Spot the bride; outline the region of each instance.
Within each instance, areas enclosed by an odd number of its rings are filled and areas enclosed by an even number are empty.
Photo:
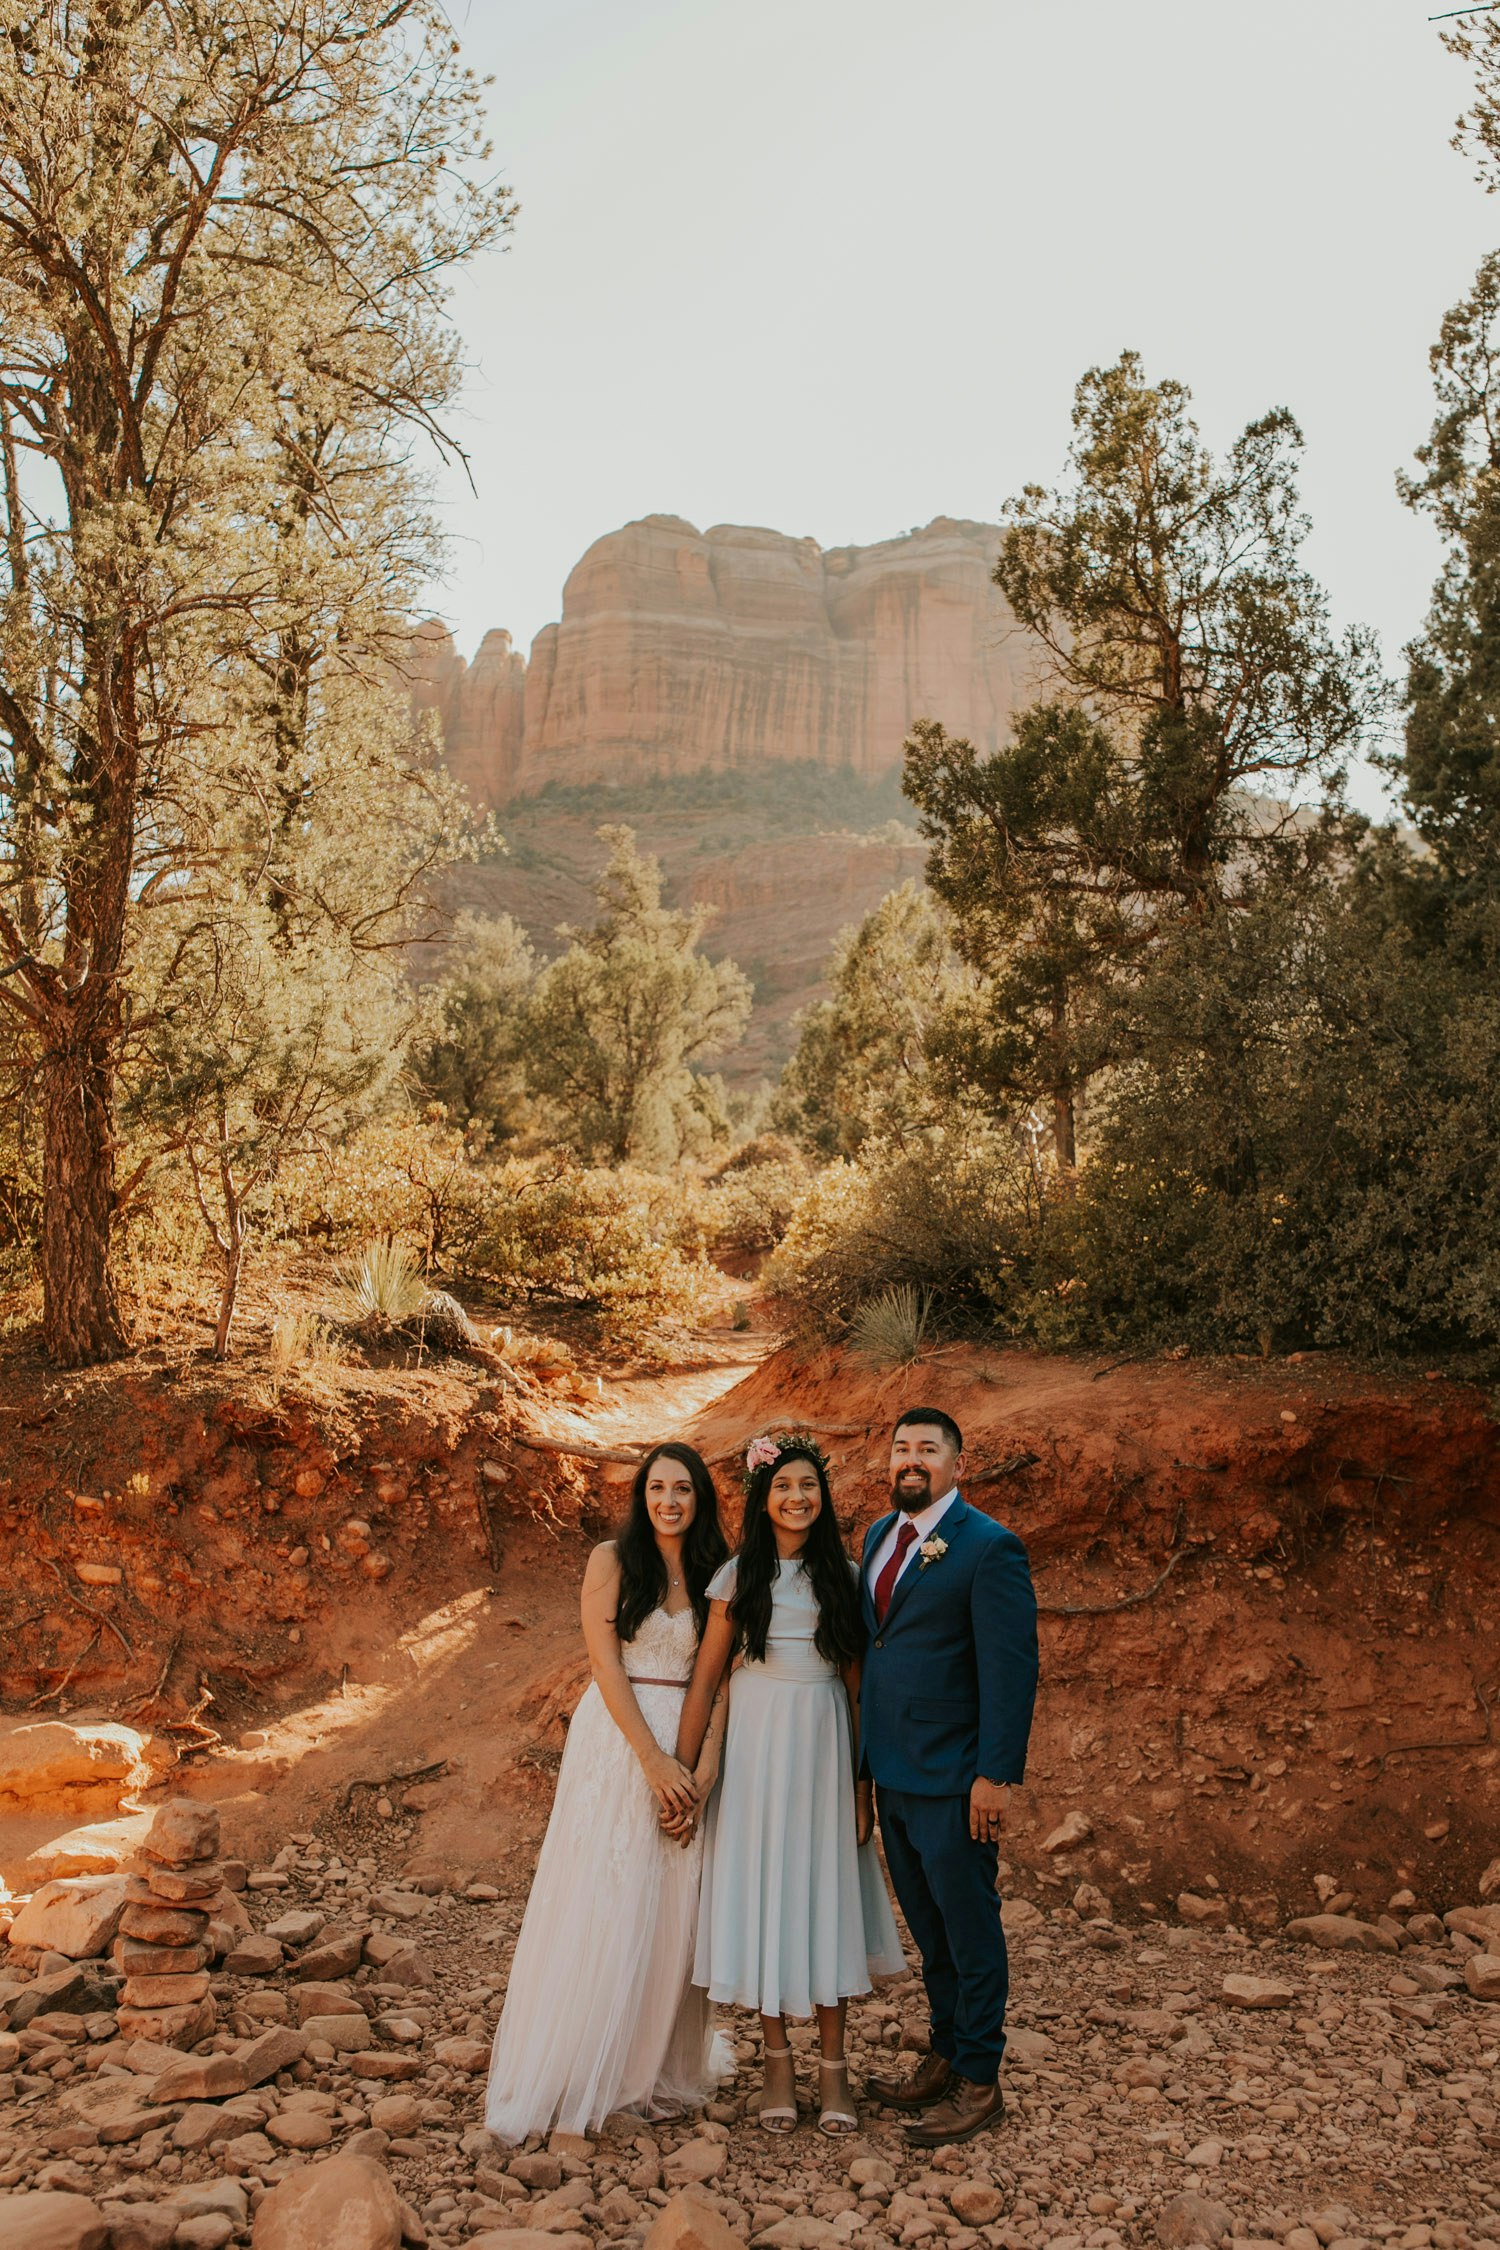
[[[672,1755],[683,1702],[708,1610],[707,1585],[727,1555],[712,1478],[698,1454],[683,1444],[655,1446],[636,1472],[629,1517],[618,1538],[594,1548],[583,1580],[582,1622],[593,1678],[571,1718],[550,1819],[517,1944],[491,2062],[484,2122],[510,2143],[556,2129],[584,2134],[619,2109],[664,2118],[707,2099],[714,2077],[707,1995],[691,1985],[702,1856],[697,1814],[717,1778],[722,1705],[692,1774]]]

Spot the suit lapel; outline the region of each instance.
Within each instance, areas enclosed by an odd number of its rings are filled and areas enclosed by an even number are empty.
[[[929,1575],[929,1571],[940,1572],[945,1558],[940,1558],[933,1565],[924,1567],[919,1552],[910,1561],[895,1586],[881,1631],[887,1631],[895,1621],[899,1610],[918,1582]],[[960,1494],[945,1513],[931,1536],[943,1539],[950,1548],[963,1529],[964,1520],[970,1513]]]
[[[872,1637],[878,1628],[872,1592],[869,1583],[869,1565],[894,1520],[894,1512],[889,1512],[872,1526],[864,1544],[859,1569],[862,1611],[867,1631]]]

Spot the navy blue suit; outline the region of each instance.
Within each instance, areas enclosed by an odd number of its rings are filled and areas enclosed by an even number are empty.
[[[962,2076],[982,2085],[994,2082],[1003,2053],[1008,1970],[996,1883],[999,1844],[973,1841],[969,1833],[969,1791],[976,1778],[1012,1784],[1022,1781],[1038,1675],[1036,1606],[1025,1548],[1015,1534],[958,1498],[952,1502],[933,1535],[945,1543],[944,1555],[926,1563],[914,1553],[896,1584],[885,1620],[877,1624],[868,1565],[896,1519],[890,1513],[874,1523],[865,1541],[861,1569],[865,1641],[861,1686],[861,1770],[876,1781],[881,1834],[896,1894],[920,1950],[931,2013],[933,2047]]]

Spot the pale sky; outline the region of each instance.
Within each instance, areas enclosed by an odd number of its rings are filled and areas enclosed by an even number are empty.
[[[1470,85],[1417,0],[1135,0],[447,0],[471,65],[494,78],[489,94],[497,166],[523,205],[511,245],[463,278],[456,311],[473,365],[461,427],[477,489],[443,478],[452,563],[435,602],[470,655],[487,626],[508,626],[521,649],[560,610],[563,579],[593,538],[647,512],[770,526],[829,545],[878,540],[943,514],[991,518],[1014,489],[1059,474],[1076,377],[1128,346],[1191,387],[1204,433],[1217,445],[1269,405],[1288,404],[1304,426],[1310,563],[1328,585],[1338,618],[1376,626],[1393,669],[1423,613],[1438,554],[1431,532],[1397,502],[1393,481],[1432,420],[1428,345],[1485,251],[1500,242],[1500,211],[1447,144]]]

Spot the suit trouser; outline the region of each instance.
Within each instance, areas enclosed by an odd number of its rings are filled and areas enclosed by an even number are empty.
[[[976,1842],[969,1834],[969,1796],[930,1797],[881,1787],[877,1790],[880,1828],[895,1893],[920,1952],[930,2009],[932,2046],[961,2076],[983,2086],[995,2082],[1005,2047],[1004,2022],[1008,1992],[1008,1960],[997,1889],[998,1842]]]

